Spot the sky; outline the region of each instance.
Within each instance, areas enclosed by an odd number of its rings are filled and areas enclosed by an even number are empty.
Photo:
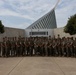
[[[0,20],[1,20],[3,25],[6,27],[20,28],[23,29],[27,28],[29,26],[41,17],[53,9],[56,4],[58,0],[0,0]],[[55,10],[56,15],[57,25],[58,28],[63,27],[67,24],[68,18],[73,15],[76,14],[76,0],[60,0],[60,1]]]

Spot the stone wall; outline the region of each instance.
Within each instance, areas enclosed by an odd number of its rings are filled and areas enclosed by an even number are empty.
[[[54,30],[54,34],[57,38],[58,33],[62,39],[62,37],[74,37],[75,39],[76,35],[72,35],[72,36],[69,34],[64,32],[64,28],[57,28],[55,29]]]
[[[2,38],[6,36],[7,37],[16,37],[20,36],[24,37],[28,35],[25,34],[26,30],[22,29],[13,28],[7,27],[5,27],[5,32],[2,34],[0,34],[0,40],[1,42]],[[62,30],[65,28],[57,28],[55,29],[54,30],[54,34],[57,38],[58,33],[62,39],[62,37],[74,37],[75,39],[76,35],[72,35],[72,36],[67,33],[66,33]]]
[[[0,40],[2,40],[2,38],[6,36],[7,37],[16,37],[20,36],[25,37],[25,30],[24,29],[20,29],[14,28],[5,27],[5,32],[2,34],[0,34]]]

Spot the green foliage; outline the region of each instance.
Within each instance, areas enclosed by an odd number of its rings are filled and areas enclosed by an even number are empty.
[[[0,33],[4,33],[4,26],[0,20]]]
[[[71,16],[68,21],[67,25],[64,27],[64,32],[66,33],[70,33],[68,34],[72,35],[76,34],[76,14],[72,16]]]

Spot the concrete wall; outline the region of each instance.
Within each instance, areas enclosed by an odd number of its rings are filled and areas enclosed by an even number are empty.
[[[16,37],[20,36],[25,37],[25,30],[24,29],[20,29],[14,28],[5,27],[5,32],[2,34],[0,34],[0,40],[2,40],[2,38],[6,36],[9,37]]]
[[[16,37],[20,36],[25,37],[30,37],[29,32],[30,32],[32,31],[29,29],[27,29],[23,30],[25,29],[21,29],[13,28],[5,27],[5,32],[2,34],[0,34],[0,41],[1,41],[3,37],[7,36],[8,37]],[[65,28],[57,28],[55,29],[38,29],[34,30],[36,29],[32,30],[33,31],[31,32],[44,31],[48,31],[48,35],[44,35],[43,37],[47,37],[51,35],[53,37],[55,34],[56,38],[59,33],[61,38],[65,36],[66,37],[76,37],[76,35],[72,35],[72,36],[67,33],[66,33],[62,30]],[[37,35],[33,36],[35,35],[32,36],[35,37],[37,36]],[[42,35],[38,35],[39,36],[40,36]]]
[[[55,34],[56,38],[59,33],[61,38],[64,37],[76,37],[76,35],[72,35],[72,36],[69,34],[64,32],[64,28],[58,28],[54,29],[54,36]]]

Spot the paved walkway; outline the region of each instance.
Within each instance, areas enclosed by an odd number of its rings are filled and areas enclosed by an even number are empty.
[[[56,57],[14,57],[12,58],[0,58],[0,75],[76,75],[76,58],[70,58]]]

